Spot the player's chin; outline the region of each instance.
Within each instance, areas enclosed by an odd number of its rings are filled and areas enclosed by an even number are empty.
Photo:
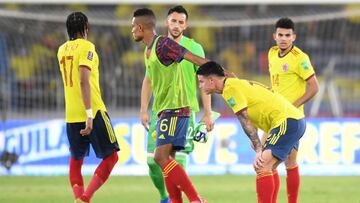
[[[138,42],[142,41],[142,38],[134,36],[133,37],[134,41]]]

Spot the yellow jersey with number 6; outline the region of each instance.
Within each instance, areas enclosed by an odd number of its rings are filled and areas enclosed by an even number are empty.
[[[308,55],[303,52],[295,46],[284,56],[280,57],[279,54],[279,46],[274,46],[268,51],[269,69],[272,89],[276,91],[282,95],[287,99],[293,104],[297,100],[305,94],[306,90],[306,80],[315,74],[314,70]],[[303,104],[299,108],[303,113]]]
[[[91,71],[90,75],[91,97],[91,105],[94,115],[99,110],[107,111],[102,99],[99,84],[99,59],[97,53],[96,53],[94,44],[84,39],[77,39],[75,40],[67,41],[59,47],[57,55],[63,82],[65,99],[66,119],[66,123],[85,122],[87,118],[81,92],[79,66],[86,66]]]

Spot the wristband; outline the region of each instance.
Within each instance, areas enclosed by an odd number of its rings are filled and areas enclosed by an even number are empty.
[[[86,114],[88,118],[93,118],[93,113],[91,108],[86,110]]]

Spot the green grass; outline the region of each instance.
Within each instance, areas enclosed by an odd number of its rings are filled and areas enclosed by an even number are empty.
[[[69,203],[73,202],[72,194],[70,188],[67,177],[12,177],[0,176],[0,203],[7,203]],[[301,192],[299,202],[302,203],[340,203],[344,202],[353,203],[360,203],[360,177],[314,177],[306,176],[302,178]],[[200,194],[206,198],[210,203],[241,203],[256,202],[255,183],[255,176],[228,176],[195,176],[191,177]],[[151,183],[149,177],[132,177],[112,176],[100,190],[94,196],[92,203],[158,203],[158,195]],[[281,184],[278,203],[286,203],[285,181],[285,177],[281,177]],[[85,183],[89,182],[90,177],[85,177]]]

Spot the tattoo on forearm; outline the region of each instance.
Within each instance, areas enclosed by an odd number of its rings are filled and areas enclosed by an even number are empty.
[[[241,124],[246,134],[252,143],[255,151],[259,150],[262,148],[260,139],[259,138],[257,132],[257,130],[253,125],[248,117],[247,111],[242,111],[238,113],[237,112],[237,117]]]

